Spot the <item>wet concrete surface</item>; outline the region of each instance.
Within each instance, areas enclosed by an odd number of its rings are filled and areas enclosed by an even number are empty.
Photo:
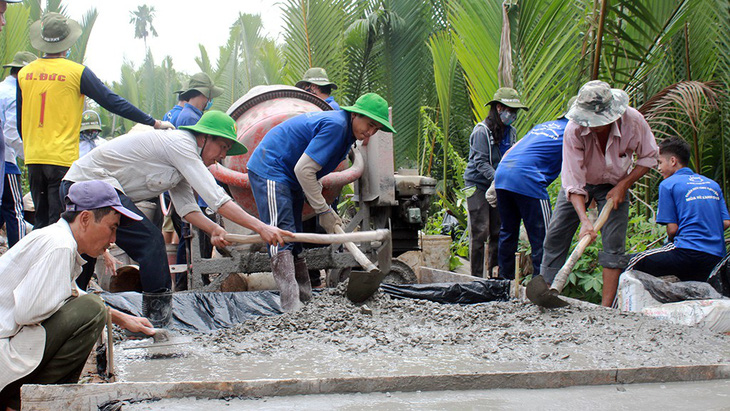
[[[522,371],[621,368],[730,363],[730,337],[701,329],[676,325],[640,315],[601,308],[574,305],[560,310],[546,310],[521,301],[500,302],[470,305],[444,305],[421,300],[398,300],[378,293],[363,306],[355,305],[344,299],[341,288],[323,291],[299,312],[255,319],[218,332],[189,336],[190,342],[157,348],[129,349],[130,345],[146,343],[129,341],[118,344],[115,354],[117,381],[216,381],[282,378],[412,375]]]
[[[535,390],[519,389],[500,389],[490,390],[375,393],[362,394],[315,395],[218,400],[170,399],[152,402],[142,402],[123,406],[125,410],[166,410],[195,411],[203,409],[207,411],[230,410],[253,410],[280,411],[296,409],[300,411],[331,410],[354,411],[366,408],[372,410],[549,410],[574,411],[627,410],[658,411],[677,410],[730,410],[730,380],[716,380],[718,381],[653,384],[614,385]]]

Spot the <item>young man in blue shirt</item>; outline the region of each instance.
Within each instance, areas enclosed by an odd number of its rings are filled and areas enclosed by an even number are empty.
[[[642,252],[633,257],[629,263],[627,270],[633,269],[657,276],[674,275],[683,281],[706,281],[710,273],[726,252],[724,232],[730,225],[730,215],[720,187],[715,181],[695,173],[688,166],[691,152],[688,143],[677,137],[671,137],[662,141],[659,147],[659,170],[664,179],[659,187],[659,199],[657,222],[665,225],[670,243],[663,247]]]
[[[500,162],[495,174],[494,182],[497,194],[497,207],[501,221],[498,250],[499,276],[509,279],[514,279],[515,272],[515,254],[517,250],[521,221],[523,221],[531,244],[531,253],[534,275],[539,275],[545,234],[551,215],[551,207],[547,188],[560,173],[562,162],[562,149],[563,133],[569,121],[564,117],[559,119],[537,125],[507,152]]]
[[[337,85],[329,80],[325,69],[318,67],[314,67],[307,70],[304,75],[302,80],[296,83],[296,87],[304,90],[322,99],[330,105],[333,110],[340,110],[341,108],[331,95],[332,91],[338,89]]]
[[[318,180],[331,172],[345,159],[353,144],[359,139],[365,146],[372,135],[382,128],[390,132],[395,132],[388,120],[388,103],[376,93],[369,93],[360,97],[353,106],[342,107],[342,111],[311,112],[294,117],[271,129],[254,151],[247,164],[250,183],[261,221],[292,232],[302,232],[302,212],[305,198],[318,215],[320,225],[331,234],[342,222],[336,212],[328,205],[321,192],[321,186]],[[311,283],[305,260],[298,257],[303,248],[300,243],[288,243],[283,246],[269,246],[272,272],[281,292],[281,306],[286,311],[296,311],[305,302],[311,298]]]

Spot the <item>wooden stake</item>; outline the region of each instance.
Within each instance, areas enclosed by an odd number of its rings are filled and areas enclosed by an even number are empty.
[[[291,236],[284,236],[284,241],[288,243],[291,242],[303,242],[315,244],[342,244],[358,242],[383,241],[390,237],[390,231],[386,229],[379,229],[372,231],[365,231],[349,233],[327,234],[299,233],[295,233]],[[263,239],[258,235],[248,235],[226,234],[225,239],[230,242],[245,244],[264,243]]]
[[[115,382],[114,364],[114,360],[113,349],[114,345],[113,332],[112,320],[111,311],[107,309],[107,322],[106,326],[107,332],[107,378],[109,382]]]

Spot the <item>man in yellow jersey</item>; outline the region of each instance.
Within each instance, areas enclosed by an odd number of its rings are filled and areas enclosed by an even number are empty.
[[[24,67],[19,73],[17,106],[18,130],[23,139],[31,193],[36,209],[36,228],[41,228],[56,222],[63,210],[59,190],[59,186],[63,177],[72,163],[80,157],[78,140],[85,95],[109,111],[136,122],[160,128],[173,128],[170,123],[154,119],[108,89],[91,70],[82,65],[66,59],[70,49],[83,32],[78,23],[57,13],[48,13],[30,26],[29,34],[31,46],[44,53],[43,57]]]

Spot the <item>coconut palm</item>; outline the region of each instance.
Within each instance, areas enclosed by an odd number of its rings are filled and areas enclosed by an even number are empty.
[[[153,21],[155,17],[155,10],[154,6],[150,7],[147,4],[138,6],[137,10],[130,12],[130,24],[134,24],[135,29],[134,38],[142,38],[145,46],[145,50],[148,50],[146,39],[150,35],[157,37],[158,35],[153,25]]]

